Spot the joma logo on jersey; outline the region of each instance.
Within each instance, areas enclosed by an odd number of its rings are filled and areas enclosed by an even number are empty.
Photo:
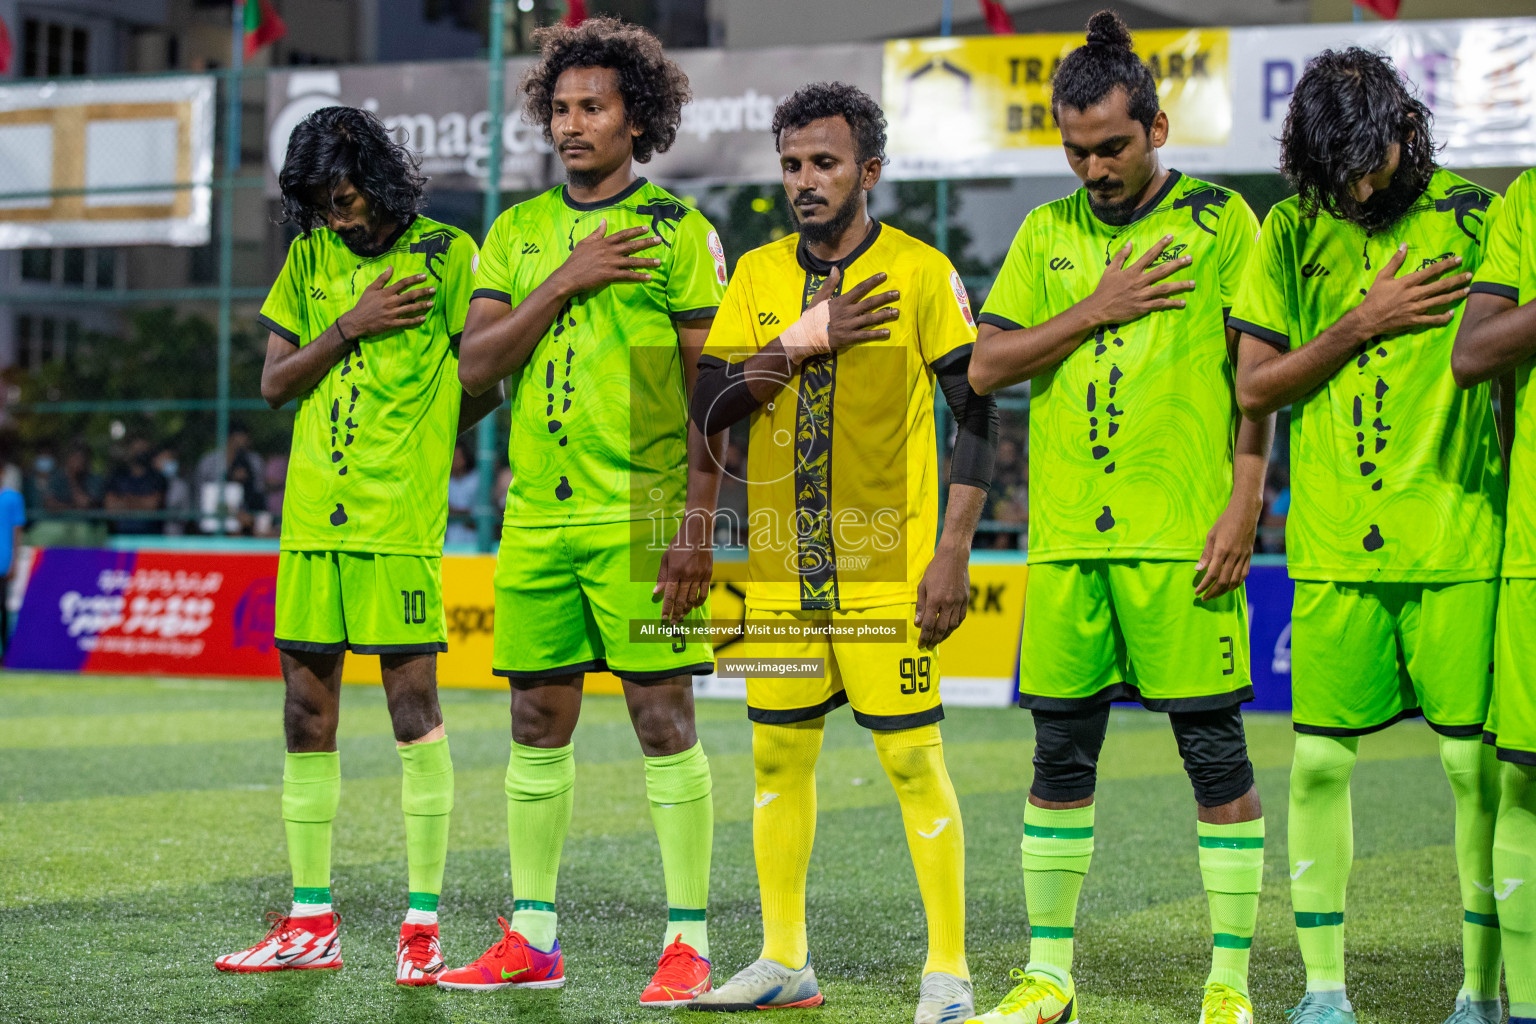
[[[1319,278],[1329,276],[1329,270],[1322,263],[1309,263],[1303,265],[1301,269],[1303,277],[1308,278],[1318,277]]]
[[[424,256],[425,270],[441,283],[442,279],[435,266],[446,258],[454,238],[452,231],[444,229],[431,232],[425,235],[417,242],[411,245],[409,251],[413,254],[420,254]]]
[[[1446,193],[1445,197],[1435,202],[1436,212],[1454,212],[1457,226],[1468,237],[1476,241],[1476,228],[1482,227],[1483,219],[1482,214],[1488,209],[1494,194],[1475,185],[1465,184],[1455,186]],[[1474,224],[1470,229],[1468,223],[1469,219]]]
[[[1071,270],[1076,268],[1070,259],[1065,257],[1056,257],[1051,260],[1049,264],[1050,269],[1055,270]]]
[[[1219,221],[1222,210],[1230,198],[1231,193],[1213,186],[1207,186],[1191,190],[1173,202],[1172,209],[1188,209],[1193,223],[1208,234],[1216,235],[1216,229],[1210,225]]]
[[[756,315],[760,325],[766,326],[779,324],[781,322],[777,316],[771,313],[761,312]]]

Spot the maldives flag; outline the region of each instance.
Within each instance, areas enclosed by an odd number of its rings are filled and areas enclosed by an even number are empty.
[[[0,74],[10,74],[13,55],[13,46],[8,27],[3,18],[0,18]]]
[[[1393,19],[1397,17],[1400,5],[1400,0],[1354,0],[1355,5],[1368,9],[1385,19]]]
[[[272,43],[286,35],[286,26],[269,0],[246,0],[244,7],[244,55],[247,60],[263,47]]]
[[[1015,34],[1016,30],[1014,26],[1009,13],[999,0],[979,0],[985,20],[993,34]]]

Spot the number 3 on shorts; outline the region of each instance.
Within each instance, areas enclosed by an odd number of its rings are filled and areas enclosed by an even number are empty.
[[[929,692],[931,685],[931,657],[921,656],[917,658],[907,657],[901,658],[899,670],[903,681],[900,692],[907,695]]]

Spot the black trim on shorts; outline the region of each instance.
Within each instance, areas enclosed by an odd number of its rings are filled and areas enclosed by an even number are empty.
[[[1290,350],[1289,338],[1284,334],[1251,322],[1238,318],[1229,316],[1225,319],[1227,326],[1234,328],[1253,337],[1257,340],[1284,353]]]
[[[1422,709],[1415,707],[1402,710],[1387,721],[1367,727],[1361,728],[1318,726],[1309,725],[1293,721],[1293,731],[1303,734],[1336,737],[1356,737],[1378,732],[1404,720],[1423,717]]]
[[[711,306],[671,312],[670,317],[673,322],[685,322],[699,320],[711,319],[715,317],[718,311],[719,306]]]
[[[354,653],[372,655],[431,653],[445,653],[448,649],[448,644],[444,641],[412,644],[349,644],[349,649]]]
[[[333,642],[329,643],[291,640],[280,638],[274,638],[274,645],[277,649],[297,652],[330,654],[343,653],[349,648],[346,641]]]
[[[502,302],[511,305],[511,298],[510,293],[499,290],[487,288],[478,288],[472,291],[471,300],[482,298],[487,298]]]
[[[1487,293],[1519,302],[1519,291],[1518,287],[1487,281],[1475,282],[1469,286],[1469,293]]]
[[[1496,733],[1484,729],[1483,738],[1484,743],[1495,747],[1497,759],[1505,762],[1536,767],[1536,752],[1528,751],[1498,745]]]
[[[857,724],[871,730],[886,731],[896,731],[917,728],[942,721],[946,717],[941,703],[923,711],[899,715],[871,715],[853,708],[853,715]]]
[[[716,671],[713,661],[663,670],[643,671],[632,671],[609,667],[608,671],[622,680],[640,685],[663,682],[678,676],[708,675]]]
[[[763,724],[791,724],[808,721],[823,717],[828,713],[847,704],[848,699],[845,691],[839,691],[825,701],[817,705],[792,709],[762,709],[748,705],[748,717],[750,721]]]
[[[585,662],[533,671],[527,671],[493,668],[492,674],[507,679],[515,689],[536,689],[538,683],[551,677],[581,674],[590,671],[606,671],[609,667],[604,659],[595,659]]]
[[[1472,725],[1444,726],[1437,724],[1426,717],[1425,721],[1433,731],[1440,735],[1453,738],[1462,738],[1480,736],[1484,731],[1484,723],[1479,723]]]
[[[259,314],[256,318],[257,323],[295,346],[300,346],[302,342],[300,336],[295,332],[263,314]]]
[[[1058,713],[1077,713],[1084,709],[1111,702],[1130,702],[1139,703],[1148,710],[1156,712],[1197,712],[1221,709],[1254,701],[1254,693],[1251,685],[1221,694],[1174,698],[1144,698],[1136,686],[1126,682],[1117,682],[1087,697],[1066,698],[1020,693],[1016,706],[1025,710]]]
[[[1023,326],[1013,321],[993,313],[983,312],[976,317],[978,324],[985,324],[998,327],[1003,330],[1021,330]]]

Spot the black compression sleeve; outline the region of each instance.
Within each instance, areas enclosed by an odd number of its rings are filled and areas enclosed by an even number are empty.
[[[979,395],[970,386],[967,373],[971,354],[967,350],[963,354],[951,353],[959,358],[946,358],[934,367],[940,387],[956,420],[958,431],[951,459],[950,484],[963,484],[988,489],[992,481],[999,430],[999,418],[995,397]]]
[[[744,362],[728,363],[716,357],[700,356],[698,364],[699,374],[691,402],[691,417],[705,436],[711,436],[730,427],[756,410],[760,403],[752,395],[744,375]]]

